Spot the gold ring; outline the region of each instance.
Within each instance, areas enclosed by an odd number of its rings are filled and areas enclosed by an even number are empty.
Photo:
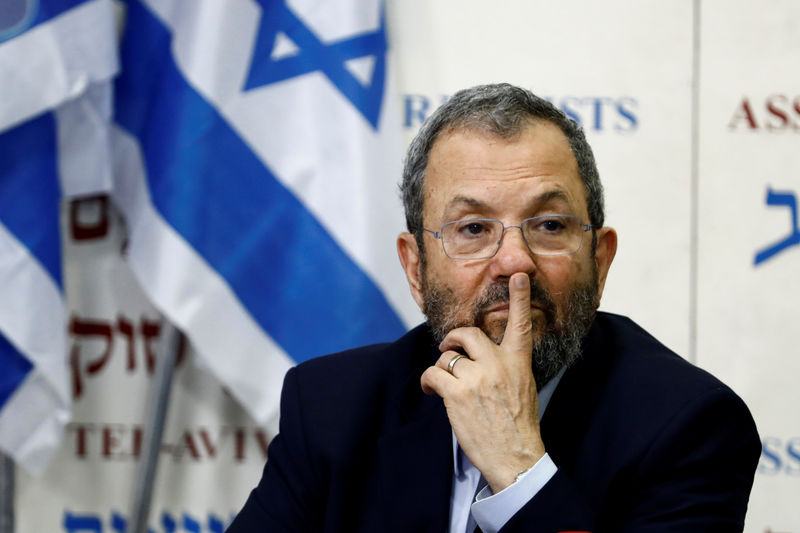
[[[451,375],[455,375],[453,373],[454,366],[457,361],[462,358],[466,358],[468,357],[462,354],[456,354],[450,361],[447,366],[448,371]]]

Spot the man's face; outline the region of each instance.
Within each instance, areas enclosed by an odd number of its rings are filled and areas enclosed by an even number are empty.
[[[416,285],[404,260],[414,296],[439,339],[455,327],[476,325],[497,343],[501,342],[508,316],[508,280],[515,272],[526,272],[531,280],[531,316],[534,338],[534,376],[541,387],[563,366],[578,357],[581,339],[587,331],[598,303],[608,266],[605,255],[597,261],[593,252],[591,232],[586,232],[581,248],[573,254],[554,256],[532,255],[518,229],[507,229],[496,255],[488,260],[455,261],[445,255],[441,244],[426,231],[424,260],[418,263]],[[584,189],[574,157],[564,134],[553,124],[542,122],[532,125],[511,141],[470,130],[447,133],[438,138],[430,154],[424,189],[424,226],[437,231],[446,222],[468,218],[492,218],[501,220],[505,226],[518,225],[523,219],[546,214],[573,214],[589,222]],[[605,240],[607,229],[597,237]]]

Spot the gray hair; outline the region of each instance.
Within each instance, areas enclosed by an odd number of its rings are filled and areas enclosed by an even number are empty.
[[[477,86],[457,92],[427,119],[411,143],[406,156],[400,190],[403,200],[408,231],[414,234],[424,262],[423,226],[424,182],[430,152],[439,134],[461,129],[476,130],[510,140],[519,134],[533,122],[540,120],[548,121],[559,127],[567,138],[577,163],[579,174],[585,188],[590,224],[595,228],[603,227],[604,220],[603,190],[593,154],[581,127],[552,104],[529,91],[506,83]]]

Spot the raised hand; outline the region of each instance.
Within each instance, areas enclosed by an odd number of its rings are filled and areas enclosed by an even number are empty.
[[[423,391],[428,394],[436,393],[443,398],[450,422],[462,449],[481,472],[495,493],[513,483],[517,474],[529,468],[543,456],[545,451],[540,433],[538,415],[538,395],[531,364],[532,336],[530,293],[530,281],[526,273],[516,273],[509,280],[509,300],[508,319],[502,342],[498,346],[478,327],[465,327],[452,330],[439,345],[442,354],[435,364],[427,369],[420,378]],[[450,372],[448,366],[458,354],[468,355],[455,361]]]

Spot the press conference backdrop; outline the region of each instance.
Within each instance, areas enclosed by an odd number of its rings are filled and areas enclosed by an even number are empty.
[[[150,525],[153,531],[222,532],[257,480],[277,421],[277,400],[283,373],[296,361],[349,346],[393,338],[422,319],[409,296],[394,251],[394,237],[405,228],[396,190],[404,147],[426,116],[456,90],[479,83],[506,81],[530,88],[582,123],[593,146],[606,191],[607,223],[619,231],[620,243],[601,307],[631,316],[674,350],[720,377],[745,399],[755,417],[764,444],[750,503],[746,532],[800,533],[800,394],[796,385],[800,371],[800,226],[797,207],[800,184],[800,5],[790,0],[486,2],[441,0],[433,2],[190,1],[10,0],[0,15],[0,251],[0,285],[9,296],[0,305],[0,446],[17,459],[16,532],[124,531],[142,442],[143,411],[164,314],[186,332],[190,342],[182,348],[163,442]]]

